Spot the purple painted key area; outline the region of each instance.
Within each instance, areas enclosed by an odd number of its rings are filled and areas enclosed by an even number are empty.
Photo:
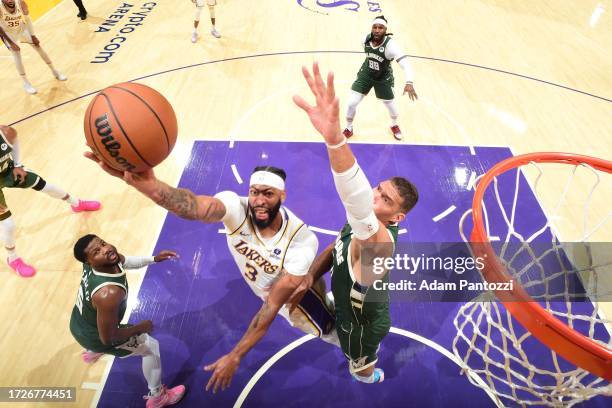
[[[258,369],[285,346],[303,336],[281,317],[277,318],[266,336],[243,360],[228,390],[214,394],[203,390],[210,376],[202,368],[231,350],[241,337],[261,304],[243,280],[228,251],[222,225],[183,220],[171,214],[166,219],[155,250],[174,249],[180,254],[181,260],[151,266],[146,274],[130,322],[151,318],[155,326],[153,335],[160,343],[163,368],[163,382],[169,386],[185,384],[189,389],[179,407],[231,407]],[[391,332],[381,345],[378,366],[385,370],[385,380],[382,384],[367,385],[354,382],[349,375],[345,358],[339,349],[316,338],[292,350],[269,368],[251,389],[243,403],[245,407],[487,407],[495,405],[484,391],[473,386],[450,359],[425,344]],[[268,164],[284,168],[287,173],[287,206],[310,226],[337,231],[344,225],[345,215],[333,184],[326,151],[321,143],[237,142],[232,149],[227,142],[197,141],[178,185],[199,194],[212,195],[225,189],[247,196],[249,175],[256,165]],[[461,242],[458,226],[460,216],[471,207],[473,191],[466,188],[472,170],[480,175],[500,160],[512,156],[508,148],[477,147],[473,156],[467,147],[352,144],[352,148],[372,185],[392,176],[401,175],[414,182],[420,193],[419,203],[400,227],[408,230],[398,238],[403,242]],[[423,302],[392,303],[392,326],[426,337],[452,352],[452,342],[456,332],[453,322],[459,303]],[[100,400],[100,407],[144,407],[147,388],[141,369],[141,357],[115,360]],[[526,183],[522,183],[519,202],[520,224],[524,229],[541,227],[545,217]],[[320,250],[332,242],[334,236],[317,233]],[[511,205],[514,182],[509,180],[510,191],[504,191],[503,203]],[[457,208],[437,223],[431,219],[453,205]],[[588,401],[588,406],[604,406],[604,398]],[[232,169],[233,164],[243,181],[240,185]],[[138,237],[149,241],[155,237]]]

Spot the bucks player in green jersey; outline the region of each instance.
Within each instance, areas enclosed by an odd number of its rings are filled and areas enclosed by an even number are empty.
[[[371,32],[362,43],[366,54],[366,58],[361,67],[351,88],[346,117],[347,125],[343,132],[344,136],[348,138],[353,135],[353,122],[358,105],[373,87],[377,98],[381,100],[389,112],[391,119],[391,130],[394,137],[398,140],[402,140],[402,134],[397,122],[398,112],[394,98],[394,78],[391,63],[394,59],[398,62],[404,72],[405,79],[404,94],[408,94],[412,101],[418,98],[413,85],[413,72],[407,57],[402,51],[397,43],[391,38],[391,34],[387,34],[387,21],[382,15],[374,19]]]
[[[335,242],[320,254],[310,267],[309,276],[297,291],[303,290],[308,283],[316,280],[326,271],[332,268],[332,292],[334,297],[336,314],[336,330],[344,353],[349,361],[349,369],[354,378],[365,383],[381,382],[384,378],[383,370],[375,367],[379,345],[390,329],[389,305],[388,294],[378,292],[374,298],[372,289],[373,282],[382,277],[369,273],[372,267],[371,259],[362,258],[361,249],[366,245],[374,250],[376,257],[392,257],[397,233],[397,225],[415,205],[418,199],[416,187],[406,179],[397,177],[382,181],[373,189],[358,164],[340,129],[339,114],[339,102],[335,95],[333,74],[329,73],[325,85],[316,62],[313,66],[313,75],[304,67],[303,74],[316,99],[316,105],[312,106],[299,96],[294,96],[295,103],[306,112],[315,128],[323,137],[326,143],[336,189],[346,211],[348,221]]]
[[[79,344],[91,352],[113,355],[119,357],[142,356],[142,369],[149,388],[149,394],[145,396],[147,408],[159,408],[179,402],[185,393],[185,387],[181,385],[168,389],[161,382],[161,361],[158,341],[147,334],[153,330],[153,323],[149,320],[144,320],[134,325],[120,324],[127,308],[128,286],[125,269],[137,269],[155,262],[160,262],[178,257],[175,252],[165,250],[152,257],[127,257],[117,252],[116,248],[95,235],[89,234],[80,238],[74,245],[74,257],[83,263],[83,273],[76,301],[72,311],[70,322],[70,331]]]
[[[49,183],[37,174],[24,167],[20,160],[20,144],[17,136],[17,132],[13,127],[0,125],[0,239],[4,244],[8,254],[7,262],[10,268],[14,270],[20,277],[31,277],[35,275],[36,269],[24,261],[16,252],[16,226],[13,220],[12,214],[7,205],[3,191],[6,188],[12,188],[31,189],[45,193],[54,198],[63,200],[69,204],[73,212],[96,211],[101,207],[100,202],[81,200],[69,194],[59,187]]]

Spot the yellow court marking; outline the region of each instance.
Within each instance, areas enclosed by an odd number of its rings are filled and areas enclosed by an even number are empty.
[[[36,20],[54,7],[58,4],[64,0],[33,0],[35,1],[29,0],[31,1],[26,1],[30,12],[31,19],[34,21]]]

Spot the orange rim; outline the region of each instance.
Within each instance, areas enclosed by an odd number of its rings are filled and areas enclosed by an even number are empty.
[[[516,320],[542,343],[573,364],[609,381],[612,381],[612,351],[569,327],[546,310],[528,295],[520,285],[515,284],[513,291],[497,291],[496,295]],[[547,152],[521,155],[501,161],[489,170],[478,184],[475,191],[472,208],[473,228],[470,238],[474,256],[486,258],[485,267],[482,271],[483,277],[489,282],[509,282],[511,278],[497,256],[489,241],[484,224],[482,210],[482,202],[486,189],[495,177],[511,169],[533,162],[555,163],[577,165],[584,163],[603,172],[612,173],[612,162],[594,157],[563,153]]]

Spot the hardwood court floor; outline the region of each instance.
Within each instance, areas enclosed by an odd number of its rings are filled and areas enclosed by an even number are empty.
[[[189,1],[159,1],[106,63],[90,63],[128,21],[124,18],[106,31],[98,29],[124,2],[90,0],[86,2],[90,17],[85,21],[77,20],[73,3],[65,0],[35,23],[37,35],[58,68],[70,78],[65,84],[55,81],[39,58],[26,44],[22,48],[27,74],[39,93],[34,96],[24,94],[8,51],[0,49],[0,124],[14,124],[20,135],[23,162],[48,180],[81,197],[101,199],[104,208],[98,213],[74,216],[64,204],[32,191],[5,191],[18,228],[18,249],[23,258],[38,268],[38,275],[31,280],[20,279],[0,262],[1,349],[0,386],[72,385],[79,389],[77,406],[86,406],[96,398],[96,387],[104,379],[105,363],[86,367],[79,359],[80,349],[68,333],[68,321],[81,269],[71,254],[72,243],[82,234],[94,232],[114,243],[124,254],[146,254],[151,252],[166,213],[121,183],[106,177],[82,157],[84,146],[82,122],[89,95],[110,84],[136,79],[161,91],[173,103],[179,122],[179,141],[171,157],[156,170],[159,178],[176,185],[194,140],[241,140],[320,141],[303,114],[291,102],[292,93],[306,93],[299,66],[318,60],[324,70],[334,70],[342,106],[362,59],[359,46],[377,12],[369,12],[366,0],[357,0],[340,7],[319,8],[314,0],[219,0],[217,26],[223,36],[219,41],[208,34],[207,10],[203,12],[199,43],[190,43],[193,6]],[[509,146],[515,154],[547,150],[566,151],[612,159],[610,128],[612,113],[612,41],[611,1],[599,1],[604,11],[595,25],[590,24],[596,3],[568,1],[521,2],[505,0],[431,1],[381,0],[377,2],[389,21],[389,29],[412,59],[419,102],[397,97],[406,144]],[[371,95],[359,106],[355,126],[355,142],[397,143],[389,135],[385,108]],[[603,193],[598,212],[608,213],[612,191]],[[394,62],[397,94],[404,79],[401,71]],[[133,1],[130,13],[139,11],[146,1]],[[131,273],[132,291],[143,273]],[[576,234],[572,225],[566,227],[565,236]],[[609,234],[598,239],[610,241]]]

